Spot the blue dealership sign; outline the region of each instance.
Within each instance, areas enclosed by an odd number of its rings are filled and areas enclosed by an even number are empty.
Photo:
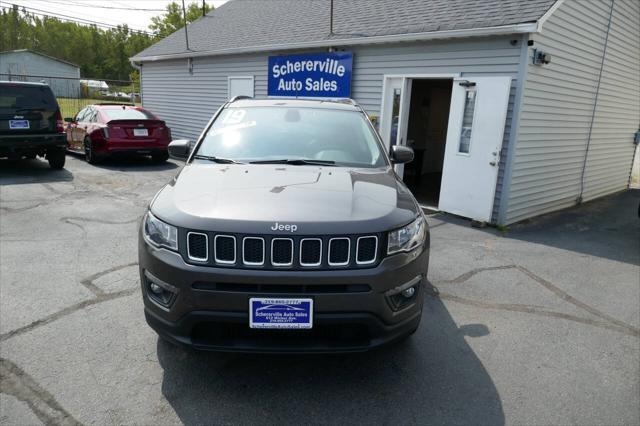
[[[353,56],[351,52],[333,52],[331,53],[303,54],[299,55],[269,56],[268,85],[268,96],[301,97],[350,98],[351,90],[352,60]]]

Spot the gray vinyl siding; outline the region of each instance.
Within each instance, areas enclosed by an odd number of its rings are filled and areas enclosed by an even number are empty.
[[[512,86],[504,138],[494,212],[499,204],[513,113],[513,103],[517,82],[521,52],[520,43],[513,45],[509,41],[520,37],[499,37],[376,46],[362,46],[350,48],[354,56],[352,84],[352,97],[372,116],[380,116],[383,76],[395,74],[446,74],[459,73],[463,76],[505,75],[513,78]],[[196,139],[215,110],[227,100],[227,77],[252,75],[255,79],[255,98],[267,97],[267,59],[270,53],[193,58],[193,73],[189,74],[186,59],[172,60],[144,63],[142,69],[142,95],[144,105],[164,119],[172,129],[174,137]]]
[[[595,113],[590,145],[586,164],[583,200],[587,201],[611,193],[626,189],[628,184],[635,150],[633,142],[633,134],[640,126],[640,2],[629,0],[615,0],[610,31],[606,46],[605,59]]]
[[[625,189],[628,182],[633,154],[632,134],[638,128],[640,89],[638,81],[640,40],[638,32],[639,12],[636,0],[616,0],[598,97],[598,83],[605,46],[611,2],[600,0],[566,0],[543,25],[542,33],[532,36],[536,48],[551,54],[551,64],[539,66],[531,63],[533,48],[529,49],[528,67],[525,81],[506,217],[503,223],[509,223],[576,204],[580,195],[582,172],[594,108],[595,118],[591,136],[591,143],[586,165],[584,200]]]
[[[28,51],[9,51],[0,53],[0,80],[6,80],[40,82],[43,81],[49,84],[55,96],[60,97],[78,97],[80,93],[80,69],[76,66]]]

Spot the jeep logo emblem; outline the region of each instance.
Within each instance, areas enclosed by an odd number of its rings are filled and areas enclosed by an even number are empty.
[[[277,221],[270,229],[273,231],[283,231],[292,232],[292,233],[297,231],[297,225],[293,224],[279,224]]]

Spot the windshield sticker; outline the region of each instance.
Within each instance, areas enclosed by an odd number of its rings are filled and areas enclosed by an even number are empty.
[[[223,117],[222,122],[224,124],[234,124],[241,123],[246,114],[246,110],[238,109],[233,109],[235,110],[231,110],[228,114]]]
[[[221,128],[213,130],[208,134],[212,136],[213,136],[225,133],[230,131],[234,131],[252,127],[256,127],[257,123],[256,121],[247,121],[247,122],[231,125]]]

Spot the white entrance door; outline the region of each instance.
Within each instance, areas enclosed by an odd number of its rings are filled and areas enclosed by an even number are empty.
[[[407,126],[409,114],[412,79],[403,77],[386,77],[384,83],[384,89],[382,109],[382,120],[380,124],[380,133],[388,150],[393,145],[406,145]],[[401,177],[403,176],[404,167],[403,163],[395,166],[396,173]]]
[[[253,76],[229,76],[228,79],[228,99],[232,99],[236,96],[240,96],[241,95],[245,96],[254,97],[254,80]]]
[[[476,220],[488,222],[491,218],[496,187],[500,157],[508,104],[511,77],[498,77],[454,78],[439,203],[440,210]]]

